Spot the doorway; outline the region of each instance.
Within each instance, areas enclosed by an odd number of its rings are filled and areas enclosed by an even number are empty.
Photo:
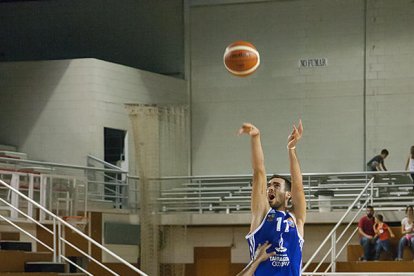
[[[113,165],[119,167],[123,170],[128,171],[128,162],[127,139],[127,131],[118,129],[104,127],[104,161]],[[114,184],[107,184],[117,182],[124,181],[126,176],[125,174],[113,173],[105,173],[105,199],[113,201],[118,205],[122,205],[122,199],[118,196],[122,196],[125,191],[121,186]]]
[[[194,250],[195,265],[196,271],[196,276],[209,276],[213,275],[218,276],[226,276],[231,275],[231,247],[195,247]]]

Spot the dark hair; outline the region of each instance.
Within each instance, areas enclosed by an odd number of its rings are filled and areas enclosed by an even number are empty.
[[[374,216],[380,221],[383,222],[383,216],[380,214],[378,214]]]
[[[411,154],[411,158],[414,158],[414,145],[412,146],[411,147],[410,152]]]
[[[388,156],[389,155],[389,151],[386,149],[382,149],[381,154]]]
[[[407,214],[409,209],[410,209],[414,210],[412,205],[408,205],[406,208],[405,213]]]
[[[285,182],[285,190],[287,191],[291,191],[291,183],[289,179],[285,177],[275,174],[271,176],[268,181],[269,181],[275,178],[279,178],[284,180]]]
[[[374,211],[374,207],[370,205],[368,205],[367,204],[366,209],[373,209]]]

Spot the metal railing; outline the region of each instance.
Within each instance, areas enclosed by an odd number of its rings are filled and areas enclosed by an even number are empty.
[[[89,190],[89,197],[94,197],[99,199],[103,199],[113,201],[115,208],[128,208],[128,194],[127,171],[123,171],[121,168],[114,165],[92,155],[87,155],[87,161],[88,167],[96,167],[101,168],[106,170],[102,171],[91,171],[87,173],[88,178]],[[90,188],[95,187],[94,190]]]
[[[347,232],[350,228],[363,209],[368,204],[373,205],[373,188],[374,178],[372,178],[365,186],[358,196],[354,200],[345,213],[335,226],[333,228],[321,244],[316,250],[313,255],[309,258],[307,262],[304,266],[302,270],[302,274],[305,275],[306,273],[305,271],[318,255],[322,252],[322,248],[330,241],[330,247],[312,272],[316,273],[325,261],[329,255],[331,256],[330,261],[324,272],[329,272],[327,271],[336,272],[336,261],[341,253],[345,249],[349,242],[357,232],[357,227],[350,234]],[[338,238],[336,238],[338,228],[340,227],[345,219],[358,204],[360,204],[362,198],[363,203],[353,217],[346,226]],[[348,234],[348,238],[343,244],[341,248],[337,251],[337,246],[339,242],[346,235],[344,234]],[[370,193],[367,194],[368,189],[370,189]]]
[[[331,173],[303,173],[303,180],[308,212],[327,210],[338,210],[345,211],[370,178],[375,175],[376,179],[373,189],[373,197],[380,200],[376,200],[376,209],[397,209],[408,204],[412,201],[412,183],[408,171],[388,171],[386,172],[353,172]],[[220,212],[230,213],[235,212],[250,212],[251,174],[244,175],[222,175],[171,177],[163,177],[150,180],[160,187],[158,197],[154,200],[158,204],[160,213],[174,213],[187,212],[191,213]],[[76,177],[79,184],[86,180],[84,193],[77,194],[78,206],[83,205],[84,210],[91,210],[95,207],[102,211],[101,205],[106,208],[127,210],[136,213],[139,208],[139,177],[130,175],[125,171],[96,157],[89,155],[87,159],[89,166],[80,166],[0,157],[0,162],[11,166],[17,174],[22,167],[26,169],[34,166],[49,169],[43,174],[66,175]]]
[[[86,192],[85,194],[86,180],[77,177],[66,175],[57,175],[49,173],[45,174],[0,170],[0,179],[8,183],[14,188],[22,192],[49,210],[54,210],[55,214],[62,216],[69,216],[74,215],[80,212],[86,213],[87,205]],[[0,198],[9,200],[11,204],[19,209],[22,203],[18,199],[17,195],[4,188],[0,187]],[[34,218],[33,205],[29,203],[27,207],[29,216]],[[9,215],[13,219],[17,217],[17,211],[13,210]],[[40,217],[41,220],[46,218]],[[41,215],[44,216],[43,212]]]
[[[131,206],[137,206],[134,202],[131,203],[129,199],[127,172],[120,169],[120,168],[99,159],[89,154],[87,162],[92,166],[82,166],[59,163],[45,162],[12,158],[0,157],[1,167],[6,169],[10,172],[17,174],[22,173],[37,175],[49,175],[47,174],[71,176],[82,182],[86,179],[85,188],[85,193],[77,195],[79,200],[85,199],[84,206],[93,206],[87,202],[96,202],[105,204],[114,208],[127,209]]]
[[[372,194],[375,199],[375,207],[379,210],[400,210],[412,202],[412,193],[413,185],[408,171],[389,171],[385,172],[359,172],[337,173],[303,173],[303,182],[308,212],[328,210],[345,211],[358,195],[371,177],[376,177],[372,189]],[[175,213],[186,212],[193,213],[216,212],[250,212],[251,175],[220,175],[216,176],[165,177],[150,180],[161,188],[157,200],[160,213]]]
[[[53,238],[53,246],[49,246],[42,241],[19,226],[9,219],[1,215],[0,218],[8,223],[23,233],[27,235],[33,240],[42,245],[53,253],[53,261],[61,262],[63,260],[68,262],[84,273],[91,275],[88,270],[69,260],[64,253],[66,245],[70,246],[87,258],[101,267],[111,274],[114,275],[120,275],[91,256],[91,252],[86,252],[85,252],[77,246],[65,238],[64,232],[65,227],[77,234],[88,242],[88,251],[92,250],[90,244],[92,244],[108,254],[126,266],[138,275],[148,275],[143,272],[126,261],[87,235],[58,216],[54,214],[38,203],[3,181],[0,179],[0,184],[8,189],[10,192],[15,194],[28,202],[38,209],[40,213],[44,213],[49,217],[50,217],[53,223],[53,231],[44,226],[42,222],[30,217],[21,210],[18,209],[4,199],[0,200],[4,204],[20,213],[30,221],[41,227],[49,233]]]

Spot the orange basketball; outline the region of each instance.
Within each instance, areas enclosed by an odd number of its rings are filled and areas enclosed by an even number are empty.
[[[248,42],[244,41],[236,41],[228,46],[225,50],[223,59],[226,69],[232,74],[237,76],[244,77],[249,75],[256,71],[256,70],[260,64],[260,57],[259,53],[254,45]]]

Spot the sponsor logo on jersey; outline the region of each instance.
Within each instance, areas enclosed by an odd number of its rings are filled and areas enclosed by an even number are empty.
[[[270,260],[272,264],[272,266],[277,267],[282,267],[287,266],[290,264],[290,260],[288,255],[286,251],[287,251],[287,248],[284,247],[284,241],[281,233],[280,237],[278,247],[275,247],[276,255],[270,257]]]
[[[266,220],[266,221],[271,222],[275,219],[275,214],[268,214]]]
[[[289,227],[294,228],[295,228],[295,224],[292,218],[288,218],[286,221],[289,226]]]

